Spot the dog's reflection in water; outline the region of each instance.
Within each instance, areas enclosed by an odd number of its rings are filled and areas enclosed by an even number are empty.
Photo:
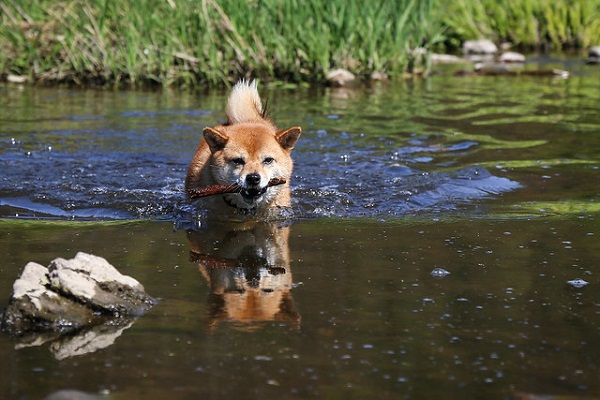
[[[190,253],[191,261],[198,263],[198,267],[210,286],[209,305],[207,327],[213,331],[222,321],[232,322],[245,329],[254,329],[269,321],[281,321],[298,330],[300,324],[300,316],[295,306],[291,292],[293,283],[290,265],[288,242],[290,227],[264,222],[245,222],[247,223],[224,224],[204,229],[189,231],[188,236],[191,249]]]

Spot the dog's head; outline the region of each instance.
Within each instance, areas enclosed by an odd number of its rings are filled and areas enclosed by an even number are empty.
[[[257,122],[204,128],[203,136],[211,151],[210,170],[215,182],[225,184],[236,183],[241,189],[240,194],[225,194],[225,200],[231,205],[241,209],[254,209],[269,205],[282,187],[268,187],[269,180],[273,178],[290,178],[293,167],[291,152],[301,133],[301,127],[295,127],[277,131],[269,124]]]

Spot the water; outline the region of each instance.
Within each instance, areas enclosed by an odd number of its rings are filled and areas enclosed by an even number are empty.
[[[570,60],[546,60],[540,65],[572,70],[570,79],[435,76],[429,79],[356,90],[317,89],[267,90],[272,113],[280,126],[303,125],[303,135],[294,151],[296,166],[292,183],[296,218],[286,224],[196,224],[183,194],[183,177],[203,127],[223,118],[224,93],[123,92],[1,87],[0,132],[0,250],[4,256],[0,269],[0,291],[8,302],[12,283],[28,260],[43,263],[83,251],[103,256],[123,272],[138,279],[159,302],[147,315],[91,341],[102,345],[94,351],[68,354],[68,345],[85,339],[90,332],[36,343],[0,335],[0,354],[9,361],[0,366],[0,398],[38,399],[63,388],[122,398],[381,398],[529,398],[536,396],[599,397],[600,294],[598,290],[600,162],[599,70]]]

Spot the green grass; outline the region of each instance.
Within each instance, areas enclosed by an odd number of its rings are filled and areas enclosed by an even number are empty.
[[[548,49],[581,48],[600,44],[600,0],[455,0],[448,3],[448,11],[443,23],[448,26],[449,42],[456,44],[463,40],[484,37],[499,42],[506,41],[523,48],[543,48]]]
[[[547,43],[555,47],[587,45],[600,42],[600,10],[597,0],[518,0],[501,2],[490,0],[397,0],[393,1],[319,0],[4,0],[0,2],[0,76],[5,79],[8,74],[27,76],[34,82],[90,84],[134,87],[148,84],[188,87],[225,85],[241,77],[258,77],[265,81],[279,80],[291,82],[324,82],[327,72],[336,68],[345,68],[365,77],[373,72],[384,72],[392,77],[414,72],[418,61],[412,50],[418,47],[458,46],[463,39],[486,36],[498,41],[509,40],[519,45],[536,46]]]

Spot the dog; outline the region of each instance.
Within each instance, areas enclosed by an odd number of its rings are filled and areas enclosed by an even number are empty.
[[[293,168],[291,152],[301,134],[301,128],[297,126],[286,129],[279,130],[267,115],[258,93],[256,81],[241,80],[233,87],[228,99],[226,107],[227,122],[213,127],[206,127],[203,131],[203,135],[188,170],[185,182],[186,190],[218,184],[237,184],[240,189],[238,193],[230,193],[206,198],[204,204],[210,214],[224,216],[234,214],[270,215],[278,209],[289,208],[291,202],[289,184]],[[272,186],[267,185],[272,178],[284,178],[287,184]]]

